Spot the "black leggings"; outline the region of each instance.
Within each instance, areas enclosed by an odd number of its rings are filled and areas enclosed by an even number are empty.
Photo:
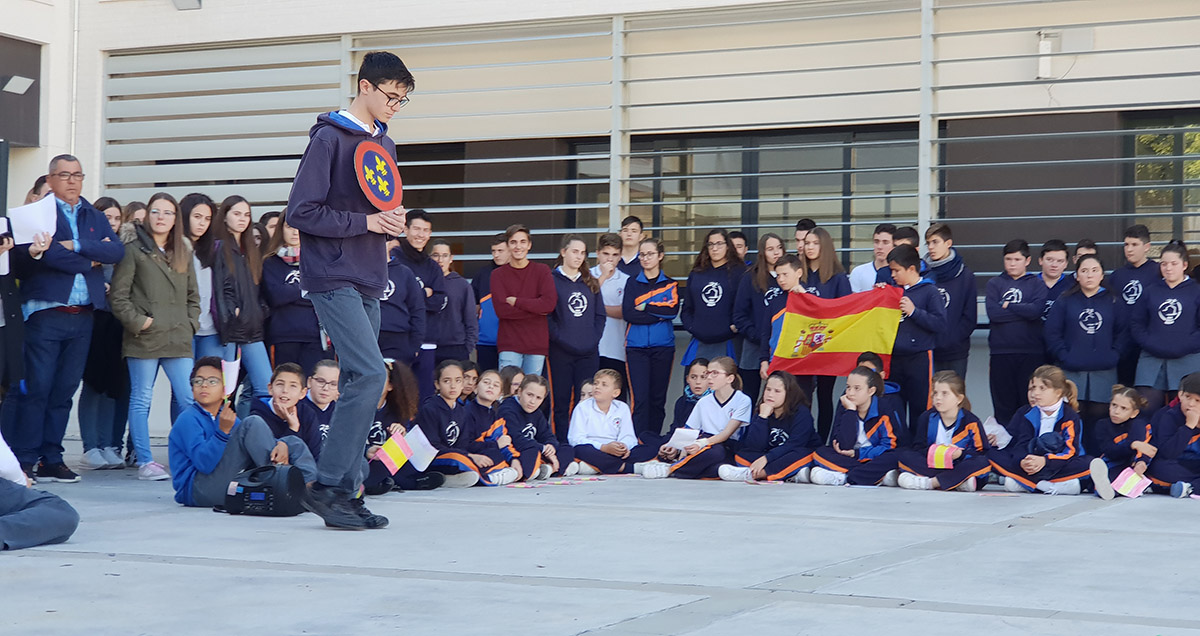
[[[817,411],[816,422],[819,438],[823,444],[828,443],[835,409],[833,397],[834,388],[837,378],[833,376],[796,376],[797,381],[816,407]]]

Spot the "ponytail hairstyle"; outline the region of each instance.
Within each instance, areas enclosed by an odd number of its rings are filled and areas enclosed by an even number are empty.
[[[1160,256],[1169,253],[1175,253],[1187,266],[1190,259],[1187,246],[1182,240],[1176,239],[1172,239],[1162,248]]]
[[[783,414],[781,419],[791,418],[799,409],[801,405],[807,408],[811,406],[810,400],[793,375],[784,371],[774,371],[768,377],[767,382],[774,378],[780,380],[784,387],[785,397],[781,407]],[[759,405],[763,404],[760,397]]]
[[[955,371],[946,370],[935,373],[932,377],[931,387],[937,383],[945,383],[955,395],[963,398],[959,408],[969,411],[971,407],[969,399],[966,393],[965,382]]]
[[[869,367],[860,365],[851,371],[849,375],[856,375],[866,380],[869,387],[875,390],[873,398],[880,398],[884,393],[885,387],[883,377],[873,369]]]
[[[568,234],[564,238],[560,248],[560,252],[554,263],[554,268],[561,266],[564,261],[562,253],[574,242],[578,242],[583,245],[584,255],[584,259],[579,268],[580,276],[580,281],[584,283],[592,293],[598,293],[600,289],[599,281],[591,274],[587,259],[588,249],[586,241],[578,234]]]
[[[1136,410],[1141,411],[1145,409],[1148,403],[1147,399],[1138,391],[1134,388],[1125,386],[1121,384],[1117,384],[1112,387],[1112,398],[1120,396],[1130,400]]]
[[[776,263],[768,263],[766,255],[766,248],[768,241],[773,240],[778,241],[782,247],[786,245],[778,234],[772,233],[766,233],[761,236],[758,242],[758,248],[757,257],[753,271],[753,282],[755,289],[758,293],[765,293],[770,283],[771,278],[770,273],[773,269]],[[786,247],[783,250],[786,255]]]
[[[447,368],[456,367],[462,372],[465,370],[462,365],[458,360],[445,360],[436,366],[434,377],[435,383],[439,380]]]
[[[1040,379],[1051,388],[1061,392],[1062,396],[1073,409],[1078,411],[1078,389],[1074,382],[1066,378],[1065,374],[1059,367],[1052,365],[1042,365],[1036,369],[1030,379]]]
[[[721,356],[713,359],[709,362],[709,366],[716,365],[723,371],[733,377],[732,386],[737,391],[742,390],[742,384],[736,361],[732,358],[727,356]]]

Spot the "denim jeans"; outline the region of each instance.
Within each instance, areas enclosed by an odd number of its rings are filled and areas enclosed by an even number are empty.
[[[129,400],[114,399],[92,389],[88,384],[84,383],[81,390],[78,408],[78,418],[81,438],[85,452],[97,448],[114,448],[119,455],[123,445],[129,408]]]
[[[193,337],[193,350],[195,359],[210,356],[218,357],[224,360],[232,361],[236,354],[236,345],[232,344],[222,345],[220,341],[220,336],[216,334],[198,335]]]
[[[171,386],[178,411],[184,409],[193,402],[189,378],[193,365],[191,358],[172,358],[150,359],[127,358],[130,377],[131,392],[129,403],[129,429],[138,466],[153,461],[148,428],[148,422],[154,387],[160,365],[166,374]]]
[[[80,385],[91,339],[93,317],[90,311],[74,314],[49,309],[36,312],[25,321],[25,392],[15,392],[4,402],[3,435],[21,464],[32,465],[43,459],[47,465],[64,462],[62,442],[66,430],[74,393]]]
[[[546,356],[542,355],[522,354],[509,351],[500,351],[498,360],[499,368],[502,369],[507,366],[516,366],[522,369],[523,374],[527,375],[532,374],[543,375],[544,364]]]
[[[280,440],[288,446],[290,465],[300,469],[306,482],[312,481],[316,472],[316,467],[310,451],[301,439],[293,435],[288,435],[277,440],[269,427],[261,417],[254,415],[239,422],[231,432],[222,455],[216,466],[208,473],[196,473],[192,485],[192,497],[196,506],[205,507],[223,505],[230,482],[241,472],[250,468],[269,465],[271,452]]]
[[[308,296],[338,355],[340,371],[340,396],[330,422],[329,431],[322,448],[318,462],[318,481],[325,485],[356,491],[362,480],[362,460],[368,432],[375,418],[376,407],[386,384],[387,372],[378,342],[380,319],[379,299],[364,296],[351,286],[312,294]]]
[[[242,418],[247,417],[252,399],[259,399],[268,397],[268,387],[273,369],[269,355],[263,341],[239,345],[241,353],[241,367],[245,370],[247,379],[252,389],[252,396],[247,396],[243,393],[239,395],[237,403],[237,415]]]

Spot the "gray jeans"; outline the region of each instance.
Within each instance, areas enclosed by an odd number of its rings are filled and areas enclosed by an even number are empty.
[[[51,493],[25,487],[4,479],[0,479],[0,550],[15,550],[41,545],[65,542],[73,533],[79,524],[79,515],[66,501]]]
[[[320,321],[337,352],[340,371],[340,394],[320,455],[317,479],[321,484],[355,492],[364,478],[362,469],[368,432],[375,418],[378,402],[386,385],[387,371],[378,341],[380,318],[379,299],[366,297],[350,286],[332,291],[308,294]]]
[[[248,469],[271,464],[270,455],[278,440],[284,442],[288,448],[290,465],[300,468],[306,482],[314,481],[317,473],[315,461],[306,445],[300,438],[290,435],[277,440],[269,427],[261,417],[253,415],[238,423],[231,432],[224,453],[213,471],[209,473],[197,473],[194,478],[192,488],[193,499],[197,507],[209,507],[223,505],[230,482],[240,473]]]

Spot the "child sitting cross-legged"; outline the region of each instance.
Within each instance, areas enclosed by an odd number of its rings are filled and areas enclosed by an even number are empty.
[[[601,369],[593,376],[591,397],[581,401],[572,412],[568,434],[568,442],[572,445],[579,468],[579,475],[641,473],[642,463],[653,460],[658,452],[657,446],[639,445],[633,426],[630,408],[626,403],[617,399],[620,395],[621,375],[612,369]]]

